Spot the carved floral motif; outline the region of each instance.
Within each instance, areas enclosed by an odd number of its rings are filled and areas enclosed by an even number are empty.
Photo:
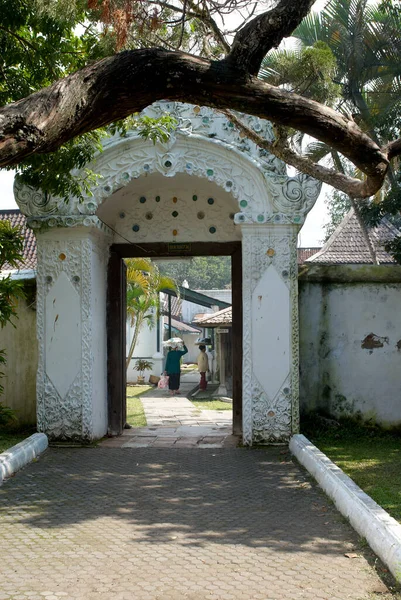
[[[38,411],[38,427],[54,438],[90,440],[93,429],[92,417],[93,361],[92,351],[93,327],[90,308],[93,291],[93,251],[104,256],[109,240],[103,233],[111,233],[95,214],[104,200],[136,179],[157,173],[169,178],[181,173],[211,181],[233,197],[238,207],[234,222],[242,227],[234,228],[230,202],[196,208],[192,205],[188,214],[181,210],[179,199],[175,207],[178,215],[166,214],[167,208],[150,209],[149,205],[136,209],[135,216],[138,220],[138,231],[133,233],[134,211],[118,222],[119,232],[131,241],[152,241],[163,238],[165,226],[188,239],[223,241],[243,236],[243,311],[244,327],[243,350],[243,437],[245,443],[275,441],[285,441],[299,428],[298,397],[298,329],[296,232],[319,194],[321,184],[304,175],[288,176],[283,163],[239,134],[225,116],[211,109],[184,104],[159,102],[146,109],[145,113],[155,117],[165,112],[175,114],[179,126],[167,143],[154,145],[138,137],[138,132],[128,132],[126,139],[116,136],[105,141],[103,154],[99,155],[95,168],[101,177],[90,196],[80,203],[75,197],[67,202],[15,184],[16,199],[23,213],[29,217],[29,225],[39,233],[37,280],[38,286],[37,325],[39,345],[39,363],[37,381]],[[290,356],[289,372],[283,384],[273,398],[269,397],[252,370],[252,294],[264,273],[271,265],[275,268],[290,294],[291,322],[288,351]],[[61,399],[46,373],[45,356],[45,296],[62,269],[77,290],[81,301],[82,353],[82,369],[69,388],[65,398]],[[270,123],[241,114],[247,124],[267,139],[274,139]],[[53,239],[40,233],[56,227],[65,228],[59,239]],[[78,227],[87,227],[87,237],[68,236],[65,231]],[[105,239],[96,241],[90,232],[96,230]],[[65,260],[58,259],[63,252]]]
[[[244,443],[249,444],[256,442],[286,442],[293,432],[298,430],[299,424],[298,405],[299,401],[298,376],[299,363],[298,340],[297,258],[296,247],[296,237],[297,231],[295,227],[282,227],[249,225],[243,227],[242,253],[243,257],[243,430]],[[252,294],[267,268],[272,265],[289,289],[291,313],[291,338],[288,343],[291,359],[289,371],[286,380],[274,398],[270,398],[256,377],[252,365]]]
[[[179,172],[207,178],[231,193],[238,201],[241,212],[237,222],[281,222],[302,224],[307,213],[312,207],[320,192],[321,183],[301,173],[289,178],[284,163],[238,133],[224,114],[208,108],[173,102],[156,102],[142,112],[156,117],[168,112],[178,120],[178,128],[166,143],[159,143],[154,146],[148,141],[142,140],[136,130],[131,131],[122,139],[118,134],[104,141],[104,152],[98,156],[93,168],[100,176],[100,180],[92,187],[92,193],[81,202],[72,197],[68,202],[20,185],[17,180],[15,186],[15,198],[23,213],[30,217],[57,215],[93,215],[102,201],[118,189],[126,185],[133,179],[156,171],[169,178]],[[246,124],[266,139],[273,140],[271,123],[252,116],[240,114]],[[55,220],[50,226],[65,226],[63,221]],[[246,206],[245,210],[240,203],[245,200]]]
[[[92,439],[92,371],[93,367],[92,340],[91,298],[93,293],[92,284],[92,252],[101,253],[107,259],[107,239],[92,238],[70,239],[63,236],[59,239],[48,239],[39,234],[37,252],[38,259],[37,276],[37,334],[39,345],[39,355],[37,379],[37,411],[38,431],[44,431],[52,439],[75,439],[83,441]],[[69,388],[65,398],[61,398],[47,374],[45,351],[46,346],[45,313],[45,298],[62,270],[66,274],[80,297],[82,334],[81,347],[81,370]]]

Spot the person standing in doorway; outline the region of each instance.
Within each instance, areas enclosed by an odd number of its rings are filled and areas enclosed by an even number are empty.
[[[188,349],[184,343],[181,351],[178,346],[178,345],[171,348],[167,355],[165,367],[165,372],[169,377],[169,385],[170,395],[180,394],[179,388],[180,386],[180,362],[182,356],[188,353]]]
[[[209,370],[209,366],[208,357],[206,351],[206,346],[200,344],[199,348],[200,352],[197,358],[197,362],[198,368],[200,375],[200,390],[206,390],[207,385],[206,374]]]

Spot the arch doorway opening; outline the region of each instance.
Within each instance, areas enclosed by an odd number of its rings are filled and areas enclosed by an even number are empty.
[[[215,391],[218,396],[228,387],[232,402],[232,423],[225,418],[225,432],[229,428],[229,434],[241,435],[242,431],[242,264],[241,241],[231,242],[159,243],[127,244],[112,244],[108,268],[107,305],[108,389],[108,432],[110,436],[122,435],[127,422],[127,379],[133,381],[132,368],[127,370],[127,330],[129,337],[130,333],[127,321],[126,292],[127,288],[125,259],[147,257],[157,262],[158,260],[197,257],[227,257],[231,264],[232,305],[216,300],[215,307],[224,309],[232,314],[231,322],[228,328],[216,328],[206,318],[204,326],[202,322],[206,316],[200,318],[197,341],[207,335],[208,346],[215,361],[214,370],[214,381],[210,385],[210,392]],[[156,365],[156,371],[164,372],[166,351],[160,341],[173,332],[178,323],[171,324],[171,309],[167,314],[159,320],[154,335],[157,340],[157,353],[150,357]],[[176,399],[176,406],[187,403],[186,396],[195,397],[200,395],[198,369],[194,367],[194,357],[190,355],[185,362],[189,365],[181,369],[183,382],[183,395]],[[163,407],[163,402],[157,402],[157,398],[163,399],[166,406],[169,396],[168,391],[147,392],[148,401],[143,401],[144,405]],[[154,424],[159,424],[160,435],[163,436],[163,426],[171,432],[168,415],[159,414],[159,418],[148,424],[142,435],[150,432],[149,428],[154,429]],[[211,304],[212,299],[180,288],[184,300],[197,301]],[[196,427],[203,431],[206,426],[192,424],[190,435],[197,436]],[[171,307],[171,295],[167,295],[166,305]],[[189,432],[188,423],[181,433]],[[174,407],[174,397],[168,405]],[[159,328],[165,326],[165,335]],[[191,349],[193,356],[196,351],[196,347]],[[131,431],[125,431],[126,435],[131,435]],[[196,412],[195,404],[192,413]],[[135,434],[139,433],[135,427]]]

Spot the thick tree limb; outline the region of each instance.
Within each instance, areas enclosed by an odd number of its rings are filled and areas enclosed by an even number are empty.
[[[239,30],[232,45],[231,51],[226,60],[238,66],[251,75],[257,75],[263,59],[271,48],[277,47],[284,37],[288,37],[310,10],[315,0],[280,0],[276,7],[256,17]]]
[[[232,109],[262,117],[281,125],[289,126],[304,132],[332,146],[348,158],[372,180],[383,178],[388,168],[388,160],[377,145],[352,121],[330,109],[313,101],[269,85],[259,80],[238,77],[238,70],[222,61],[216,63],[182,53],[156,49],[145,49],[124,52],[91,65],[26,98],[0,109],[0,167],[14,165],[32,154],[54,151],[69,139],[140,111],[156,100],[167,99],[209,106],[220,109]]]
[[[387,155],[389,160],[390,160],[401,154],[401,138],[400,138],[388,143],[384,148],[383,146],[383,150]]]
[[[354,198],[359,197],[363,198],[371,196],[381,188],[384,180],[384,176],[375,178],[369,177],[365,180],[356,179],[347,175],[339,170],[334,170],[319,164],[315,163],[307,157],[299,155],[287,145],[286,141],[281,138],[277,141],[271,142],[263,138],[245,124],[230,111],[223,111],[234,125],[247,136],[246,137],[254,142],[260,147],[302,172],[330,185]]]
[[[315,163],[306,156],[302,156],[290,148],[282,138],[273,142],[264,139],[239,119],[230,111],[223,111],[234,125],[245,134],[247,138],[251,140],[261,148],[263,148],[278,158],[302,172],[328,184],[350,196],[356,198],[365,198],[374,194],[383,186],[384,176],[375,178],[369,177],[365,180],[356,179],[347,175],[343,172],[334,170],[319,164]]]

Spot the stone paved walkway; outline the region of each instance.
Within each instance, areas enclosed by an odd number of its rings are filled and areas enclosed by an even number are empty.
[[[0,488],[0,600],[197,600],[388,600],[386,589],[362,555],[354,532],[305,473],[282,448],[206,450],[170,448],[99,448],[50,449],[37,461],[18,473]]]
[[[207,448],[236,447],[240,437],[232,435],[232,410],[199,410],[186,398],[199,380],[199,374],[193,373],[181,376],[181,395],[171,396],[168,390],[153,389],[141,397],[147,423],[147,427],[125,430],[123,436],[104,440],[101,446],[108,447],[137,448],[147,447],[170,448],[168,447]]]

